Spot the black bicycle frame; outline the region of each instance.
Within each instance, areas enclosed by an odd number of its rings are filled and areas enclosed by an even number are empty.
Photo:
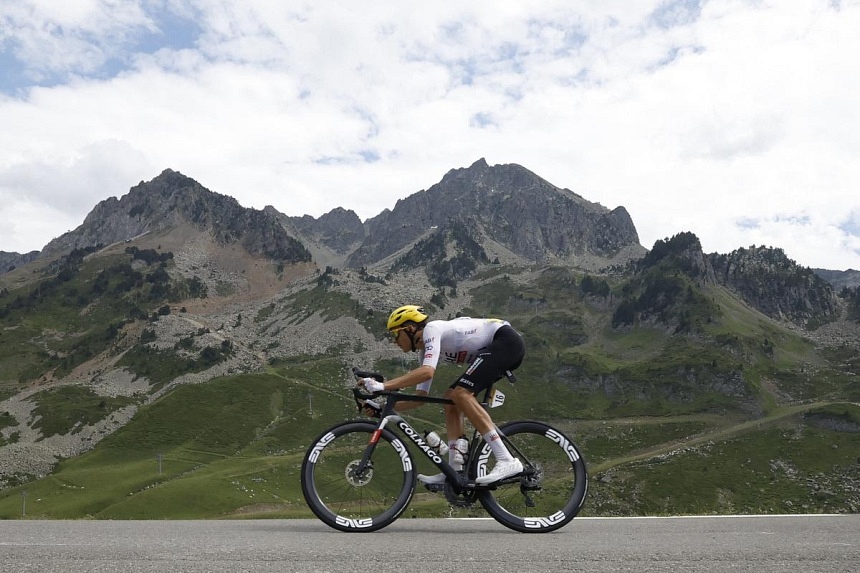
[[[443,457],[428,444],[422,435],[418,432],[401,416],[395,412],[395,403],[403,401],[449,405],[455,404],[451,399],[400,393],[396,391],[384,391],[373,394],[364,394],[356,387],[353,391],[357,401],[370,399],[374,397],[385,396],[387,401],[380,415],[380,422],[376,430],[372,435],[360,463],[355,469],[356,475],[361,475],[365,470],[384,428],[391,422],[422,452],[448,479],[457,495],[464,490],[476,488],[475,484],[468,482],[465,477],[455,470],[451,466]],[[477,454],[477,450],[480,445],[476,439],[477,434],[476,430],[470,443],[470,458]],[[488,400],[495,385],[491,384],[484,392],[482,407],[488,408]]]

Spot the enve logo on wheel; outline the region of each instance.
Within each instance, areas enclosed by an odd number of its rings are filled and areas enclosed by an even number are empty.
[[[318,459],[320,454],[324,448],[329,442],[335,438],[335,435],[330,432],[319,440],[309,455],[308,460],[312,463],[316,463]]]
[[[399,455],[402,461],[404,471],[412,471],[412,461],[408,453],[406,446],[399,440],[393,440],[391,443],[395,450]]]
[[[571,462],[575,462],[580,459],[578,453],[571,443],[562,435],[558,433],[553,429],[549,429],[546,433],[547,437],[559,444],[568,456]]]
[[[341,516],[337,516],[336,519],[337,524],[345,527],[361,529],[370,527],[373,525],[373,521],[371,518],[361,519],[353,519],[345,518]]]
[[[523,521],[525,527],[537,529],[552,526],[565,520],[566,517],[562,510],[550,516],[539,518],[525,518]]]

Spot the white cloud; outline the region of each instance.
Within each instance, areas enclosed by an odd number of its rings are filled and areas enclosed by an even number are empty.
[[[107,0],[76,0],[65,2],[57,2],[50,0],[39,0],[22,2],[6,2],[0,11],[5,30],[0,37],[7,41],[6,50],[12,50],[18,59],[26,64],[27,76],[37,82],[56,74],[86,74],[96,71],[137,35],[144,32],[151,32],[156,29],[154,23],[144,12],[141,5],[135,2],[114,2]]]
[[[0,8],[0,63],[11,63],[0,101],[0,221],[61,203],[74,220],[58,227],[0,228],[0,250],[35,250],[80,221],[99,200],[116,195],[170,166],[251,208],[270,204],[290,215],[319,215],[341,205],[369,218],[408,195],[437,182],[448,171],[484,157],[491,163],[519,163],[555,184],[610,207],[624,205],[630,211],[645,246],[683,230],[697,233],[707,251],[725,252],[754,243],[778,246],[804,265],[835,268],[860,267],[857,224],[860,138],[860,71],[854,55],[860,50],[860,2],[813,0],[746,2],[735,0],[647,2],[498,2],[491,8],[444,0],[415,6],[393,1],[306,3],[212,0],[114,2],[71,0],[60,4],[25,0]],[[41,55],[24,48],[40,42],[49,47]]]
[[[77,227],[97,203],[109,197],[118,195],[117,190],[128,189],[139,181],[151,179],[155,169],[146,159],[143,153],[133,149],[125,142],[105,140],[80,149],[77,155],[61,160],[55,157],[42,160],[16,162],[7,169],[0,171],[0,202],[6,207],[0,208],[0,237],[4,238],[1,250],[16,252],[39,250],[52,238]],[[33,244],[32,237],[41,238],[41,244]]]

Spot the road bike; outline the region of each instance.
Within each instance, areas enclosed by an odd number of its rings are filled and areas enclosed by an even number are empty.
[[[523,420],[505,423],[498,427],[499,433],[510,452],[524,464],[522,473],[488,484],[475,484],[475,478],[488,474],[493,465],[491,449],[477,431],[473,431],[462,472],[455,471],[435,448],[395,410],[395,405],[402,401],[442,404],[453,404],[449,399],[387,391],[368,394],[354,387],[353,394],[360,412],[368,400],[386,398],[378,414],[379,420],[363,419],[341,422],[324,431],[309,446],[301,467],[301,485],[305,500],[315,515],[332,528],[347,532],[372,532],[392,524],[407,508],[416,490],[416,465],[408,444],[421,453],[446,476],[445,484],[424,486],[433,491],[443,493],[453,507],[472,507],[476,501],[499,523],[518,532],[549,532],[559,529],[571,521],[582,508],[587,493],[587,475],[585,462],[577,446],[561,431],[544,422]],[[484,392],[481,404],[485,409],[504,404],[504,395],[493,385]],[[382,382],[382,375],[353,369],[357,378],[372,377]],[[515,377],[508,371],[508,378],[513,384]]]

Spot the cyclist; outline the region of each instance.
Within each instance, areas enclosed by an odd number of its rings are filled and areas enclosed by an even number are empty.
[[[477,484],[488,484],[523,472],[523,466],[519,459],[513,457],[500,438],[498,431],[487,411],[476,399],[476,394],[521,365],[525,352],[525,346],[522,337],[507,321],[489,318],[473,318],[463,317],[450,320],[430,320],[423,308],[416,305],[404,305],[393,311],[387,320],[387,328],[393,340],[404,352],[421,352],[421,366],[383,383],[368,377],[358,381],[369,392],[388,391],[415,386],[417,391],[428,392],[439,361],[468,365],[465,371],[444,393],[444,397],[453,400],[453,405],[445,405],[446,430],[448,438],[450,463],[457,472],[463,469],[462,450],[457,440],[464,435],[463,414],[481,434],[490,447],[496,459],[496,464],[490,473],[475,480]],[[430,476],[419,474],[418,479],[426,484],[440,484],[445,482],[445,475],[440,473]]]

